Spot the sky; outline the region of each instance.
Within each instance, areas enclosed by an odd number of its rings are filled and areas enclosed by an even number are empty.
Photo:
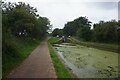
[[[109,21],[113,19],[118,20],[118,0],[35,0],[37,1],[33,0],[7,0],[5,1],[16,2],[23,2],[28,3],[32,6],[36,8],[37,8],[38,12],[39,15],[43,17],[47,17],[50,21],[53,27],[53,29],[58,28],[63,28],[66,23],[70,21],[72,21],[77,18],[82,16],[84,17],[86,16],[89,20],[90,21],[93,23],[91,24],[98,23],[100,20]]]

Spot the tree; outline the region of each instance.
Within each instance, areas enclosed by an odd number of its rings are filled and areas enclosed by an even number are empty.
[[[67,22],[69,23],[65,24],[65,26],[63,30],[63,31],[66,36],[70,36],[68,35],[72,36],[76,34],[77,29],[74,23],[75,22]]]
[[[32,7],[28,4],[26,4],[22,2],[14,3],[10,3],[11,2],[7,3],[3,3],[2,9],[3,13],[2,12],[3,16],[3,27],[5,28],[2,28],[6,31],[8,31],[13,35],[19,37],[27,37],[36,38],[41,36],[45,36],[50,25],[50,21],[45,17],[41,17],[36,14],[37,11],[36,8]]]
[[[78,18],[73,21],[69,22],[66,24],[65,25],[64,29],[63,30],[65,35],[70,36],[68,35],[72,36],[76,36],[80,39],[87,40],[91,40],[91,29],[90,31],[91,22],[85,17],[80,17]]]
[[[63,30],[58,28],[57,28],[53,30],[52,35],[52,36],[56,37],[58,35],[59,36],[63,36]]]
[[[15,47],[16,45],[15,43],[11,43],[14,41],[12,41],[13,39],[21,41],[24,40],[36,40],[34,39],[40,40],[44,39],[46,37],[47,31],[48,30],[50,25],[50,21],[45,17],[41,17],[36,14],[37,11],[36,8],[32,7],[28,4],[26,4],[22,2],[16,3],[12,3],[8,2],[8,3],[3,2],[1,6],[2,8],[2,30],[3,28],[2,33],[3,37],[2,38],[3,40],[2,41],[3,47],[2,45],[3,53],[3,57],[8,58],[4,55],[17,55],[17,52]]]
[[[116,29],[115,25],[116,27],[118,23],[114,20],[113,20],[106,22],[102,21],[98,22],[100,23],[94,24],[93,34],[94,38],[94,41],[105,42],[114,42],[112,41],[116,42],[117,40],[117,34]]]
[[[78,38],[82,40],[89,41],[91,40],[92,36],[92,30],[91,32],[90,27],[83,27],[85,28],[80,28],[77,33]]]

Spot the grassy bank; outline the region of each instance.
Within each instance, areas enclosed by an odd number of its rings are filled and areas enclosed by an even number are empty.
[[[3,50],[4,48],[2,55],[3,59],[2,57],[2,63],[3,61],[2,66],[2,71],[3,69],[2,73],[3,77],[6,77],[11,70],[15,68],[27,57],[28,57],[28,55],[32,52],[34,48],[37,48],[35,47],[39,44],[40,40],[34,40],[29,38],[25,39],[20,39],[13,37],[11,39],[10,37],[8,41],[8,38],[7,40],[4,44],[3,42],[4,45],[2,46],[4,47]]]
[[[119,53],[120,52],[118,48],[120,47],[116,44],[114,44],[110,43],[112,44],[105,43],[91,42],[80,41],[74,38],[70,38],[72,42],[73,43],[82,45],[86,46],[100,49],[110,51]]]
[[[51,38],[47,41],[52,44],[57,43],[58,42],[60,38],[54,37]]]
[[[58,57],[58,56],[52,46],[49,42],[53,41],[51,42],[53,42],[59,39],[55,38],[57,39],[53,38],[51,38],[48,43],[48,46],[51,57],[55,68],[56,74],[58,78],[71,78],[71,76],[69,72],[65,66]]]

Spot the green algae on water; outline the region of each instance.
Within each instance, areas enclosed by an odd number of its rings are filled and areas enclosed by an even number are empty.
[[[55,47],[58,54],[59,52],[59,54],[65,62],[66,65],[70,68],[71,68],[75,75],[79,78],[111,78],[109,77],[113,78],[117,78],[118,76],[118,53],[107,51],[97,49],[83,46],[78,45],[74,45],[68,43],[64,44],[56,44],[60,47]]]

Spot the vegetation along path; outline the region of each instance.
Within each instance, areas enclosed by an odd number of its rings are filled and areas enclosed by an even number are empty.
[[[20,66],[11,72],[7,77],[10,78],[56,78],[56,76],[55,69],[54,69],[52,61],[50,56],[49,53],[47,45],[47,42],[45,41],[41,43],[31,54],[28,58],[24,61],[23,62]]]

